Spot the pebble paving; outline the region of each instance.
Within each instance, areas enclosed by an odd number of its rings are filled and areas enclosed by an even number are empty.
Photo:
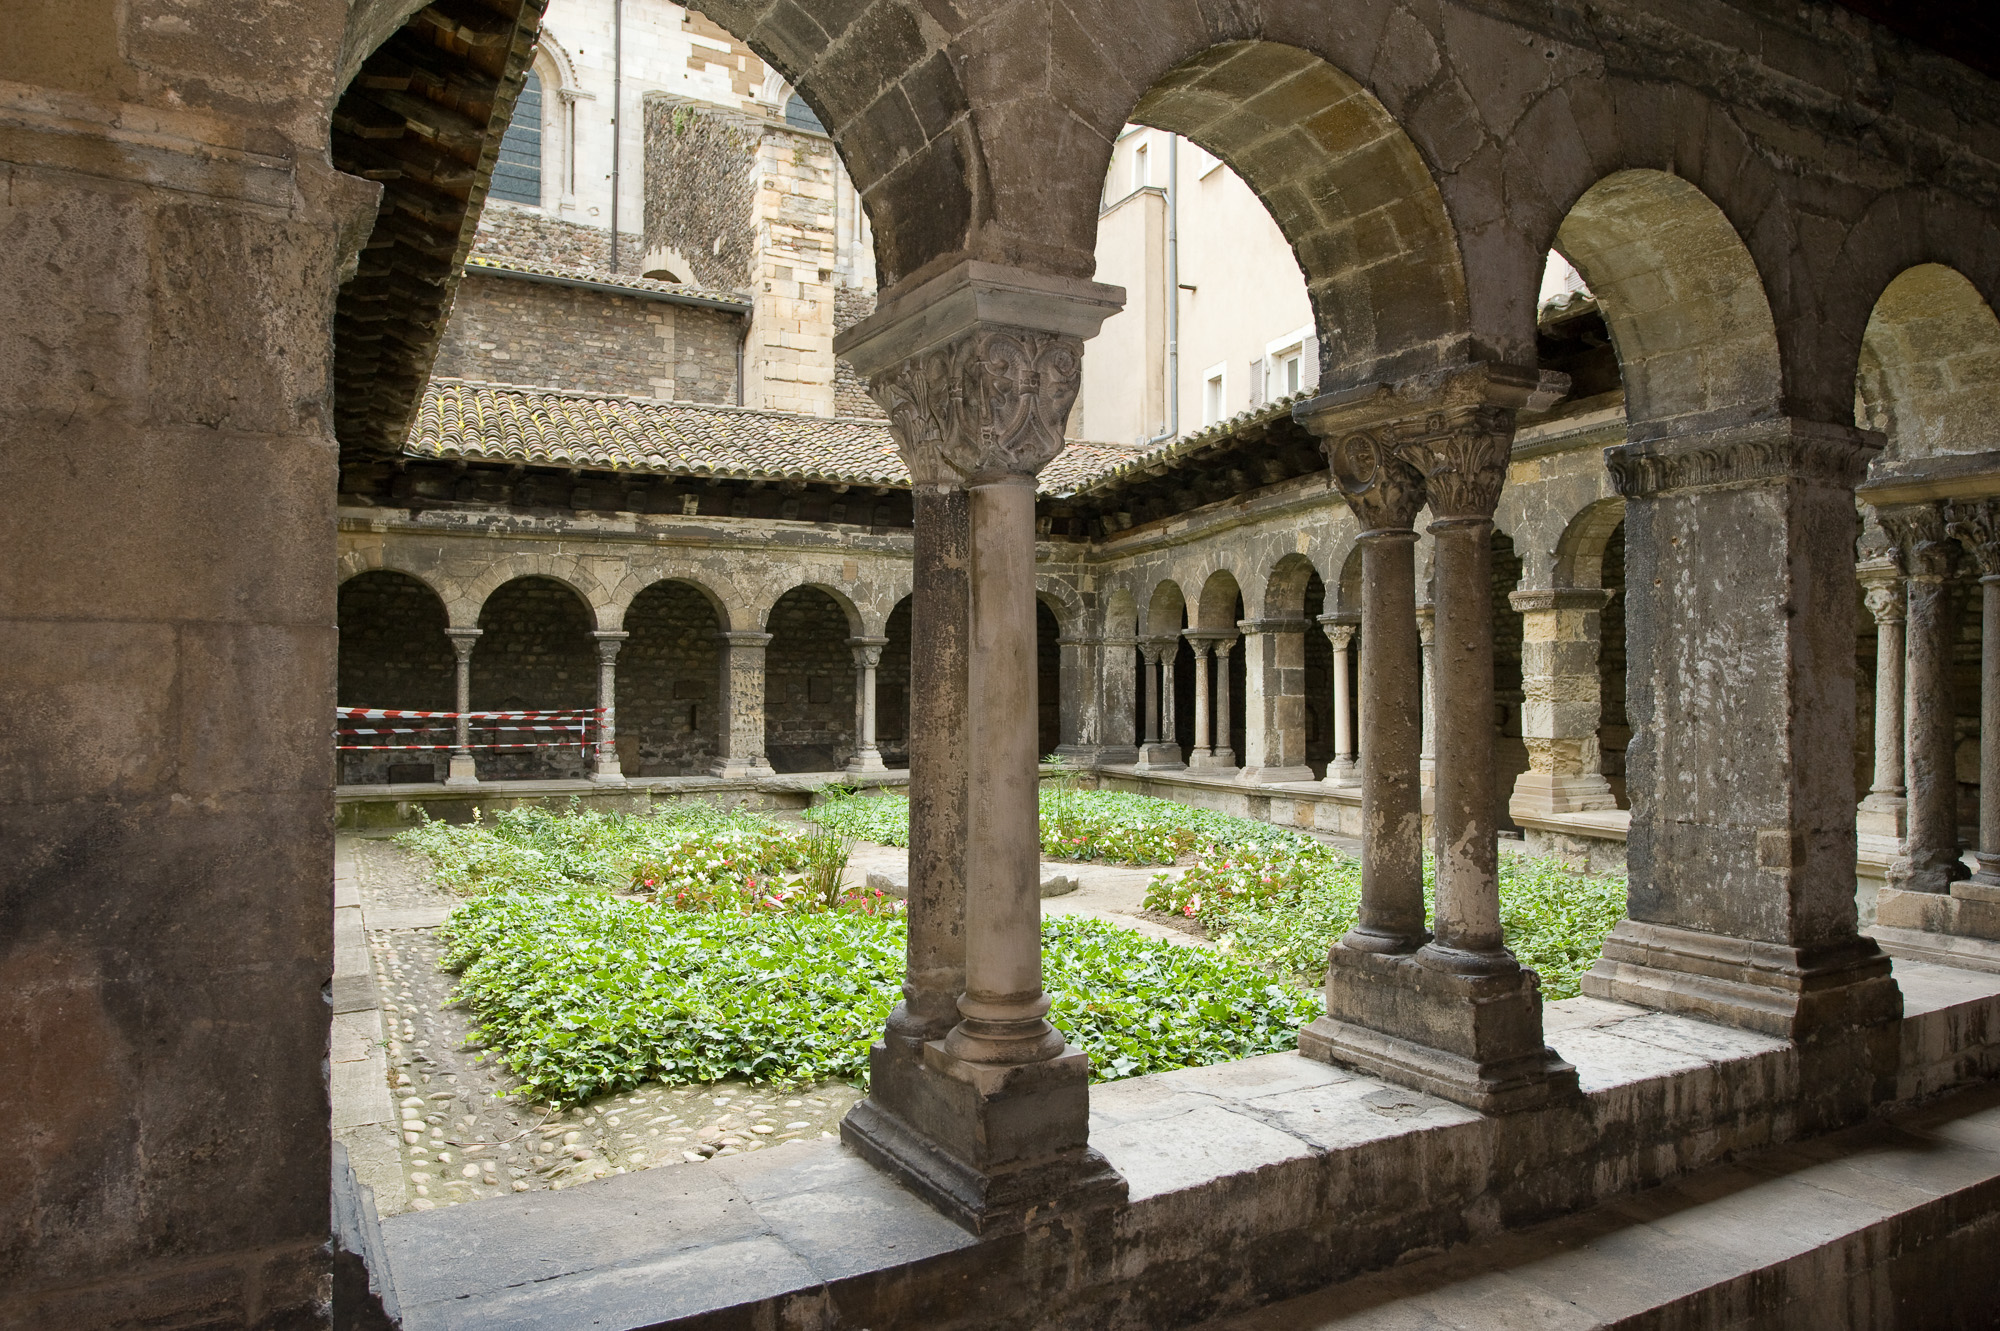
[[[549,1190],[641,1169],[700,1165],[709,1160],[837,1134],[838,1122],[861,1097],[859,1089],[839,1081],[783,1088],[734,1080],[696,1086],[668,1086],[655,1082],[559,1111],[514,1094],[517,1082],[476,1043],[474,1015],[449,1001],[456,978],[437,965],[445,947],[433,928],[370,928],[368,936],[382,1007],[389,1077],[400,1120],[397,1135],[411,1209],[425,1210],[520,1192]],[[457,900],[426,882],[421,860],[382,840],[356,847],[365,909],[389,919],[416,908],[449,906]]]

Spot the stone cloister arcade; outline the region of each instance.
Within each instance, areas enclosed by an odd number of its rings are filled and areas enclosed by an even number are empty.
[[[741,775],[771,740],[734,701],[771,688],[777,642],[794,630],[825,660],[874,646],[907,596],[912,816],[907,978],[845,1142],[973,1235],[906,1267],[768,1296],[772,1323],[1181,1326],[1626,1192],[1996,1072],[1983,1036],[1941,1052],[1856,909],[1857,489],[1874,516],[1862,549],[1879,589],[1872,810],[1905,819],[1896,927],[1944,957],[1977,962],[1995,888],[1954,871],[1962,723],[1943,705],[1972,569],[1992,579],[2000,114],[1992,80],[1837,7],[1228,4],[711,3],[706,11],[781,69],[834,136],[869,210],[883,285],[877,311],[837,343],[891,416],[913,494],[906,555],[875,529],[799,535],[782,586],[739,586],[740,544],[689,545],[673,571],[577,548],[583,517],[478,523],[340,512],[333,456],[396,463],[540,16],[535,0],[132,4],[29,23],[1,60],[9,180],[0,257],[7,471],[6,876],[0,982],[10,1007],[0,1107],[17,1136],[0,1276],[20,1325],[322,1325],[328,1316],[329,752],[342,574],[436,629],[437,609],[381,575],[419,577],[441,596],[457,694],[476,699],[488,633],[542,659],[540,689],[587,701],[642,628],[699,608],[661,583],[694,587],[714,618],[718,762]],[[1284,1089],[1367,1128],[1293,1143],[1231,1178],[1164,1183],[1092,1108],[1085,1058],[1046,1022],[1037,928],[1038,604],[1058,619],[1062,741],[1114,765],[1227,748],[1246,785],[1314,777],[1315,744],[1356,795],[1364,868],[1360,921],[1329,957],[1328,1017],[1304,1031]],[[1245,430],[1200,435],[1037,500],[1036,478],[1061,450],[1083,344],[1123,296],[1089,280],[1104,161],[1128,119],[1187,134],[1251,183],[1294,248],[1317,314],[1320,391]],[[1710,1051],[1612,1077],[1614,1030],[1557,1029],[1499,926],[1495,845],[1504,810],[1613,803],[1601,650],[1621,562],[1630,902],[1585,993]],[[1542,361],[1535,287],[1552,246],[1585,276],[1617,354],[1622,400],[1568,400],[1579,377]],[[2000,584],[1982,580],[1980,764],[2000,765]],[[1312,713],[1347,627],[1356,776]],[[1498,588],[1522,621],[1518,722],[1496,640]],[[1420,1132],[1364,1107],[1353,1086],[1416,1094]],[[1985,780],[1980,850],[2000,855],[2000,781]],[[554,1279],[523,1294],[554,1320],[578,1284]],[[836,710],[860,678],[852,655],[818,687]],[[360,71],[393,34],[416,72]],[[366,180],[329,162],[359,141],[383,164]],[[1435,921],[1427,928],[1420,872],[1427,840],[1436,853]],[[435,641],[409,670],[439,697]],[[567,625],[541,652],[535,613]],[[1989,1296],[1965,1276],[1935,1298]]]

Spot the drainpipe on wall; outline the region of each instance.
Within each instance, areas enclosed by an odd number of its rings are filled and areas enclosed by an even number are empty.
[[[1165,195],[1166,217],[1166,290],[1168,297],[1166,325],[1166,343],[1167,415],[1165,427],[1161,433],[1142,442],[1142,446],[1151,446],[1176,437],[1179,432],[1179,397],[1178,304],[1179,300],[1177,219],[1178,134],[1169,133],[1168,138],[1168,163]]]
[[[751,316],[747,311],[743,318],[742,330],[735,348],[735,405],[745,406],[745,367],[747,339],[750,333]]]
[[[620,270],[619,202],[621,182],[622,98],[622,0],[613,0],[614,24],[614,52],[612,117],[613,135],[611,180],[612,192],[610,216],[611,228],[610,271],[617,274]]]

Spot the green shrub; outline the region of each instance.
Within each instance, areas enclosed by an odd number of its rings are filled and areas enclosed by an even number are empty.
[[[645,902],[570,893],[488,896],[460,908],[445,928],[448,966],[462,975],[455,996],[476,1010],[484,1040],[533,1096],[575,1102],[656,1077],[670,1083],[704,1082],[732,1076],[785,1083],[866,1077],[866,1055],[903,983],[904,926],[898,918],[834,913],[753,915],[660,910]],[[1275,982],[1263,969],[1231,958],[1152,939],[1098,920],[1060,919],[1044,923],[1045,982],[1054,1001],[1049,1019],[1091,1055],[1094,1078],[1105,1080],[1295,1047],[1296,1027],[1319,1013],[1318,996]]]

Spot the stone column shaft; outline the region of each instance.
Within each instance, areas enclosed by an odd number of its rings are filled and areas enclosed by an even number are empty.
[[[762,631],[720,631],[720,698],[724,717],[717,736],[722,752],[711,769],[714,775],[727,778],[761,777],[775,775],[765,759],[765,652],[773,636]]]
[[[1904,701],[1905,627],[1905,593],[1901,568],[1894,558],[1871,561],[1856,569],[1865,589],[1864,602],[1877,628],[1872,788],[1857,809],[1857,830],[1901,839],[1906,832]]]
[[[477,785],[476,765],[470,746],[470,721],[464,714],[471,710],[471,687],[470,672],[472,653],[482,630],[475,628],[448,628],[446,632],[454,651],[455,661],[456,710],[459,714],[455,727],[454,743],[456,747],[451,756],[446,786]]]
[[[1214,685],[1214,721],[1215,733],[1211,749],[1211,762],[1215,768],[1234,768],[1237,757],[1233,742],[1234,708],[1229,658],[1238,640],[1232,636],[1217,639],[1214,644],[1215,658]]]
[[[856,750],[846,767],[847,775],[860,776],[886,771],[876,740],[877,714],[877,673],[886,638],[855,637],[848,640],[855,660],[857,676],[856,701]]]
[[[1961,929],[1978,917],[1986,917],[1979,931],[1990,937],[2000,933],[2000,928],[1987,928],[2000,905],[2000,503],[1990,500],[1967,503],[1954,501],[1947,510],[1949,532],[1961,541],[1980,571],[1982,637],[1980,687],[1980,784],[1978,846],[1974,856],[1979,867],[1963,890],[1954,890],[1954,896],[1965,896],[1979,905],[1961,907]]]
[[[1344,947],[1366,952],[1408,953],[1428,941],[1422,874],[1422,798],[1418,767],[1422,727],[1420,646],[1416,620],[1410,612],[1415,592],[1415,533],[1406,526],[1365,531],[1361,538],[1363,618],[1361,677],[1361,722],[1367,740],[1361,763],[1363,849],[1362,894],[1356,925],[1341,942]]]
[[[1428,790],[1435,785],[1436,751],[1436,694],[1435,609],[1432,603],[1426,602],[1416,606],[1415,615],[1421,653],[1420,703],[1421,710],[1420,785]]]
[[[1435,941],[1431,956],[1450,969],[1506,967],[1514,962],[1504,947],[1499,916],[1494,776],[1494,714],[1491,520],[1463,517],[1443,519],[1429,527],[1436,543],[1436,657],[1439,664],[1434,699],[1438,719],[1436,800],[1434,810],[1436,853]]]
[[[1330,787],[1347,788],[1358,784],[1359,779],[1350,677],[1350,648],[1357,629],[1354,623],[1332,616],[1322,616],[1320,622],[1331,642],[1333,657],[1333,753],[1324,783]]]
[[[1922,505],[1883,513],[1883,525],[1899,537],[1906,571],[1905,716],[1907,831],[1905,853],[1888,872],[1890,885],[1903,890],[1942,893],[1969,872],[1960,859],[1954,719],[1949,678],[1951,647],[1945,587],[1955,555],[1955,544],[1949,539],[1940,505]]]
[[[1191,639],[1195,663],[1194,686],[1194,733],[1189,761],[1191,767],[1206,767],[1211,765],[1212,753],[1210,698],[1210,664],[1212,643],[1205,639]]]
[[[593,633],[599,661],[598,697],[599,723],[591,781],[607,784],[624,784],[625,780],[617,751],[615,722],[616,658],[620,648],[629,635],[621,631],[598,631]]]

